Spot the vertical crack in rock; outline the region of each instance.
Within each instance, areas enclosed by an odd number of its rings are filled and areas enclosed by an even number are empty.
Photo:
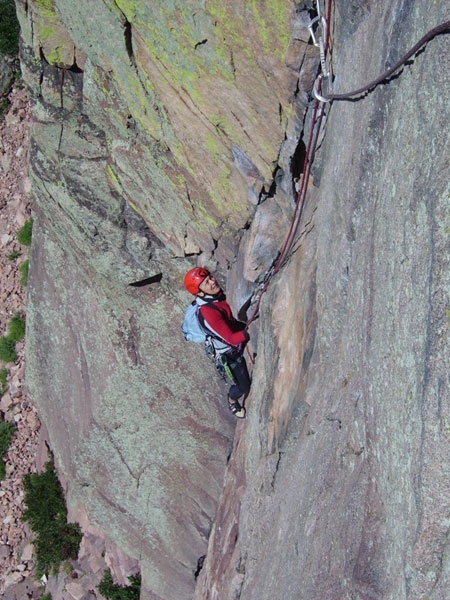
[[[236,119],[236,121],[239,125],[240,126],[242,131],[251,142],[252,140],[247,130],[242,121],[237,113],[232,110],[230,110],[231,115]]]
[[[296,148],[292,156],[291,161],[290,168],[291,166],[291,172],[294,183],[297,183],[304,169],[306,157],[306,146],[302,136],[300,138]],[[296,186],[295,191],[299,191]]]
[[[86,354],[80,340],[78,353],[81,365],[80,371],[84,389],[84,404],[83,419],[86,431],[89,431],[89,424],[94,421],[92,409],[92,392],[90,380],[89,369]]]
[[[158,144],[162,144],[161,140],[165,138],[163,128],[164,122],[168,120],[162,105],[157,102],[154,97],[152,97],[147,88],[147,87],[142,79],[141,74],[136,62],[133,47],[133,24],[128,19],[120,7],[119,7],[115,1],[114,3],[123,19],[125,47],[130,60],[130,64],[134,67],[136,77],[141,87],[143,95],[148,101],[149,106],[153,107],[153,109],[161,115],[161,138],[157,138],[148,131],[147,130],[147,135],[153,139]]]
[[[63,116],[64,106],[64,86],[65,72],[66,71],[62,70],[60,84],[60,106],[61,110],[60,119],[60,128],[61,126],[58,144],[58,149],[57,151],[59,156],[61,151],[61,147],[64,133],[64,120]]]
[[[195,242],[193,242],[189,235],[188,228],[190,224],[190,221],[186,221],[183,226],[184,232],[184,246],[183,251],[185,257],[197,256],[201,254],[201,250],[199,246],[197,246]],[[186,198],[188,202],[193,215],[196,215],[196,208],[195,204],[192,199],[188,184],[185,180]]]
[[[102,428],[106,436],[117,453],[122,463],[125,467],[131,476],[136,482],[137,486],[139,485],[139,479],[142,474],[144,467],[139,470],[137,474],[135,474],[127,462],[120,447],[114,438],[112,432],[107,429],[103,426]],[[117,429],[121,427],[119,424],[116,428]],[[98,423],[95,424],[99,427]]]
[[[206,555],[201,555],[203,556],[200,556],[197,562],[197,565],[196,570],[194,573],[194,578],[196,582],[198,578],[203,567],[205,558],[206,558]]]
[[[233,49],[231,47],[230,49],[230,62],[232,69],[233,74],[233,78],[236,82],[236,69],[234,59]]]
[[[124,26],[124,33],[126,50],[129,57],[132,65],[135,65],[135,61],[133,48],[132,37],[132,26],[130,22],[126,19]]]
[[[115,0],[114,5],[122,17],[122,22],[124,30],[124,36],[125,46],[128,56],[130,59],[130,63],[135,67],[135,61],[133,48],[132,33],[132,25],[123,11],[119,6]]]
[[[134,317],[131,311],[127,311],[129,321],[130,331],[128,338],[128,350],[129,356],[133,358],[134,365],[143,364],[142,358],[139,352],[139,329],[137,325]]]
[[[281,451],[279,451],[278,454],[278,459],[275,465],[275,467],[272,478],[271,485],[272,490],[276,489],[275,488],[275,484],[277,475],[280,465],[282,456],[284,453]]]

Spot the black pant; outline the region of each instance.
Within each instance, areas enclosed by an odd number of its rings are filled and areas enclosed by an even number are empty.
[[[228,396],[233,400],[239,399],[240,397],[249,393],[251,382],[246,363],[242,355],[235,358],[227,356],[224,357],[233,376],[234,381],[229,390]]]

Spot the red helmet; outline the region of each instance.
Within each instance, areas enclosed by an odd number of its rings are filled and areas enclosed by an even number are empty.
[[[192,294],[196,295],[200,291],[199,287],[206,277],[210,275],[210,272],[206,268],[200,267],[195,267],[187,272],[184,278],[184,285],[187,290]]]

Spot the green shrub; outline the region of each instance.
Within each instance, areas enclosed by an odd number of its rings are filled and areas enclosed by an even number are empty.
[[[8,260],[13,261],[15,261],[21,254],[20,252],[16,251],[15,251],[7,255]]]
[[[8,323],[8,333],[7,337],[14,342],[17,342],[21,340],[25,337],[25,321],[20,314],[16,314]]]
[[[2,121],[9,110],[10,106],[10,102],[9,102],[8,98],[0,98],[0,122]]]
[[[39,578],[45,574],[56,574],[62,562],[69,559],[77,557],[80,542],[82,536],[78,524],[68,524],[67,519],[67,511],[63,491],[55,471],[53,461],[49,461],[44,472],[40,474],[29,474],[24,477],[25,501],[26,508],[23,514],[23,520],[28,522],[36,535],[35,541],[36,553],[36,572]]]
[[[141,580],[140,574],[134,575],[129,577],[130,585],[128,586],[121,586],[113,583],[113,579],[110,570],[104,572],[104,575],[98,587],[98,592],[108,600],[139,600],[140,596]]]
[[[17,233],[17,239],[20,244],[27,246],[31,246],[32,235],[33,219],[29,219],[22,227]]]
[[[20,283],[24,286],[26,286],[28,281],[29,264],[29,260],[27,259],[21,264],[20,269],[21,276],[20,279]]]
[[[0,54],[12,55],[18,53],[19,29],[19,23],[17,18],[14,0],[0,0]]]
[[[0,398],[2,397],[7,390],[7,381],[8,371],[6,368],[2,368],[1,370],[0,368]]]
[[[3,421],[0,424],[0,480],[3,480],[5,477],[5,464],[3,460],[3,457],[6,453],[10,445],[10,442],[16,428],[14,423]]]
[[[13,362],[17,360],[17,355],[15,349],[15,342],[8,337],[4,336],[0,338],[0,360],[6,363]]]
[[[52,597],[50,593],[47,593],[41,597],[40,600],[52,600]]]

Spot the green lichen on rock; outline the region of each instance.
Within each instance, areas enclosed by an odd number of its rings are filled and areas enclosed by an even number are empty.
[[[235,260],[237,242],[255,207],[247,200],[247,187],[254,183],[235,163],[235,145],[255,167],[256,177],[271,179],[280,141],[280,101],[282,85],[272,90],[267,82],[271,73],[283,73],[282,49],[260,63],[258,52],[265,52],[258,29],[270,13],[268,8],[226,4],[225,12],[240,15],[235,19],[218,19],[219,4],[127,1],[97,3],[94,19],[91,0],[31,2],[21,19],[29,19],[23,63],[35,98],[31,174],[36,217],[27,312],[27,383],[49,432],[56,460],[68,485],[69,506],[87,506],[89,519],[143,566],[143,588],[169,600],[183,598],[193,585],[192,570],[203,553],[223,481],[223,473],[234,424],[221,401],[221,391],[200,348],[185,348],[179,327],[188,298],[182,288],[183,275],[198,255],[224,269]],[[204,422],[205,405],[194,400],[190,389],[206,389],[208,424]],[[82,69],[70,68],[78,51],[86,55]],[[157,566],[160,555],[167,555],[162,572]],[[162,280],[135,286],[146,281],[159,274]],[[267,40],[274,24],[267,24]]]
[[[289,42],[290,14],[292,7],[282,0],[266,0],[262,2],[258,0],[251,0],[241,3],[239,8],[232,3],[222,2],[218,0],[211,0],[208,4],[208,13],[214,17],[216,26],[219,31],[226,32],[226,36],[232,43],[227,46],[229,50],[242,47],[246,55],[250,58],[251,54],[251,46],[248,42],[249,38],[249,30],[253,30],[256,34],[256,38],[260,43],[260,47],[256,49],[260,55],[266,53],[271,56],[275,56],[279,59],[283,59]]]
[[[33,4],[34,18],[34,27],[33,31],[35,48],[39,44],[46,59],[50,64],[58,66],[71,66],[74,62],[74,47],[72,42],[60,20],[55,10],[52,0],[34,0]]]
[[[258,0],[250,0],[251,8],[261,42],[264,49],[267,53],[272,53],[280,59],[284,57],[289,41],[289,14],[291,7],[283,0],[267,0],[263,3]]]
[[[229,63],[225,63],[214,51],[214,45],[210,41],[214,34],[214,25],[210,17],[205,11],[201,2],[188,3],[182,2],[170,2],[160,3],[157,8],[153,5],[141,4],[120,0],[116,3],[128,20],[144,41],[150,54],[160,65],[164,65],[166,72],[174,85],[183,86],[191,93],[195,93],[199,79],[203,73],[207,72],[230,79],[232,75],[232,69]]]
[[[261,20],[272,18],[273,7],[238,7],[236,19],[225,18],[225,12],[233,9],[213,3],[205,13],[202,3],[190,4],[175,2],[158,5],[124,1],[99,7],[100,13],[95,21],[88,20],[89,5],[82,0],[70,11],[63,1],[57,1],[57,13],[49,0],[40,0],[35,11],[48,44],[42,51],[51,64],[61,64],[62,58],[51,53],[51,28],[60,19],[66,25],[65,40],[87,54],[83,85],[83,104],[106,134],[108,150],[112,153],[111,166],[120,156],[120,162],[126,160],[115,140],[126,138],[131,145],[134,134],[140,136],[142,146],[149,149],[143,171],[152,170],[151,186],[175,203],[180,192],[202,202],[215,222],[229,219],[232,209],[237,228],[244,225],[251,211],[246,204],[246,193],[233,161],[231,146],[236,145],[251,157],[263,177],[270,177],[278,151],[275,132],[280,128],[279,97],[266,87],[271,67],[258,65],[254,52],[262,44],[249,39],[249,26],[261,31]],[[250,91],[242,92],[240,79],[251,75],[249,87],[265,89],[256,99]],[[154,215],[146,210],[147,200],[131,198],[149,223],[154,221]],[[170,233],[167,239],[183,244],[184,232],[164,227]],[[178,183],[178,172],[182,172],[185,183],[183,192]],[[102,46],[90,43],[92,36],[103,41]],[[210,153],[214,137],[217,141],[217,152]],[[277,24],[284,23],[285,13],[279,13]],[[55,37],[53,45],[56,53],[61,46]],[[265,30],[269,31],[275,24],[267,22]],[[204,230],[203,223],[197,222],[198,231]],[[123,167],[114,168],[119,177]],[[261,109],[261,97],[268,108]],[[236,96],[236,106],[228,100]],[[264,147],[264,154],[258,151],[257,147]],[[141,190],[150,186],[146,181]],[[182,219],[185,224],[191,216]]]

